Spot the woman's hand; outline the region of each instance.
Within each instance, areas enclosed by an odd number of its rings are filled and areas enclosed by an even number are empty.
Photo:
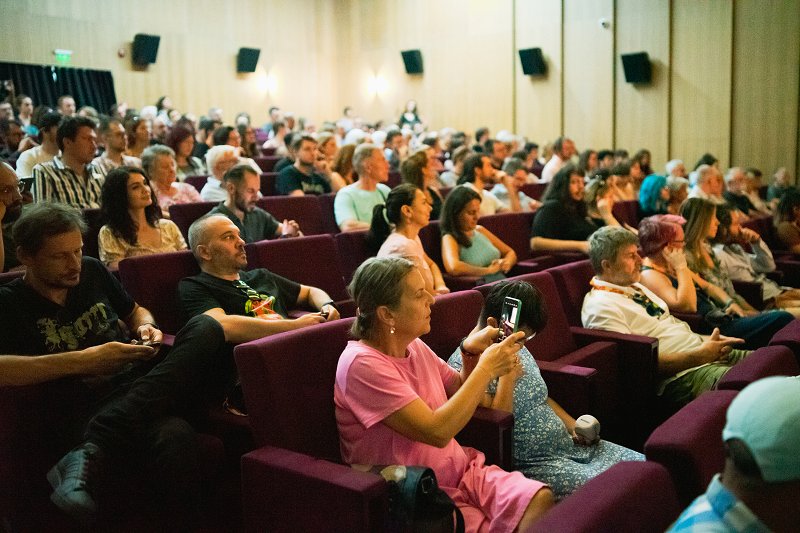
[[[501,270],[502,266],[502,261],[499,259],[494,259],[486,268],[486,274],[492,274],[496,273]]]
[[[738,303],[732,302],[725,310],[725,314],[736,317],[741,317],[746,316],[746,313]]]
[[[601,198],[596,201],[597,209],[602,218],[607,218],[605,217],[611,216],[614,203],[614,201],[610,194],[605,197]]]
[[[520,365],[518,355],[519,350],[523,347],[522,342],[526,333],[522,331],[518,331],[507,337],[499,343],[493,344],[485,349],[476,368],[483,368],[490,375],[492,379],[505,375],[514,370],[514,367]]]
[[[676,273],[681,271],[687,268],[687,260],[683,249],[666,247],[662,251],[662,255],[667,262]]]
[[[500,271],[501,269],[504,273],[508,273],[514,265],[514,263],[513,258],[509,257],[505,257],[501,259],[500,260]]]
[[[464,340],[462,344],[463,349],[470,354],[479,355],[483,353],[488,347],[493,345],[499,334],[499,329],[494,318],[490,317],[487,320],[487,326],[479,330],[471,332]]]

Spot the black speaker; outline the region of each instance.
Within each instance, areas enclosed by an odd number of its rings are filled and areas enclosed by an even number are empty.
[[[132,62],[138,65],[143,65],[155,63],[157,55],[160,40],[160,36],[143,34],[136,34],[133,41],[132,54]]]
[[[420,50],[407,50],[401,52],[405,68],[407,74],[423,74],[423,60]]]
[[[528,49],[519,49],[519,55],[524,75],[545,75],[547,67],[542,54],[541,48],[530,48]]]
[[[248,48],[240,48],[237,57],[237,73],[246,73],[255,72],[260,53],[260,49]]]
[[[638,52],[640,53],[621,54],[621,56],[626,82],[631,83],[651,83],[651,66],[647,52]]]

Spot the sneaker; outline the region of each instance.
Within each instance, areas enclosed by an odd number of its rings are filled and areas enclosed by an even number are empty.
[[[76,519],[84,523],[93,521],[97,512],[97,505],[91,493],[103,460],[102,450],[96,445],[91,442],[87,442],[67,453],[47,474],[47,478],[54,490],[51,496],[51,501],[64,512]]]

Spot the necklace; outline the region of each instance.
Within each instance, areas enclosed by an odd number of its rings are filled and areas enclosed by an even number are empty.
[[[645,308],[648,315],[655,317],[659,317],[664,314],[665,311],[645,294],[634,288],[631,289],[635,292],[632,294],[617,288],[598,285],[593,278],[590,282],[592,289],[614,293],[622,295],[628,298]]]

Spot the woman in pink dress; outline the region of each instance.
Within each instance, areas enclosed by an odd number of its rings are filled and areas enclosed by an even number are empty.
[[[175,204],[202,202],[200,194],[195,187],[188,183],[176,181],[176,169],[175,152],[169,147],[162,145],[153,145],[144,150],[142,154],[142,165],[150,180],[151,186],[155,192],[164,218],[169,218],[169,206]]]
[[[495,344],[498,328],[487,327],[470,335],[461,345],[468,361],[459,373],[449,367],[418,337],[430,331],[430,309],[433,299],[418,268],[409,260],[399,257],[369,258],[357,270],[350,288],[359,310],[351,333],[359,340],[349,342],[338,363],[334,392],[342,458],[351,465],[419,465],[433,468],[440,486],[454,501],[464,516],[467,531],[507,532],[526,529],[553,505],[553,493],[545,484],[525,478],[520,472],[507,472],[496,466],[487,466],[482,452],[460,446],[453,438],[469,421],[490,381],[515,369],[524,333],[520,331]]]

